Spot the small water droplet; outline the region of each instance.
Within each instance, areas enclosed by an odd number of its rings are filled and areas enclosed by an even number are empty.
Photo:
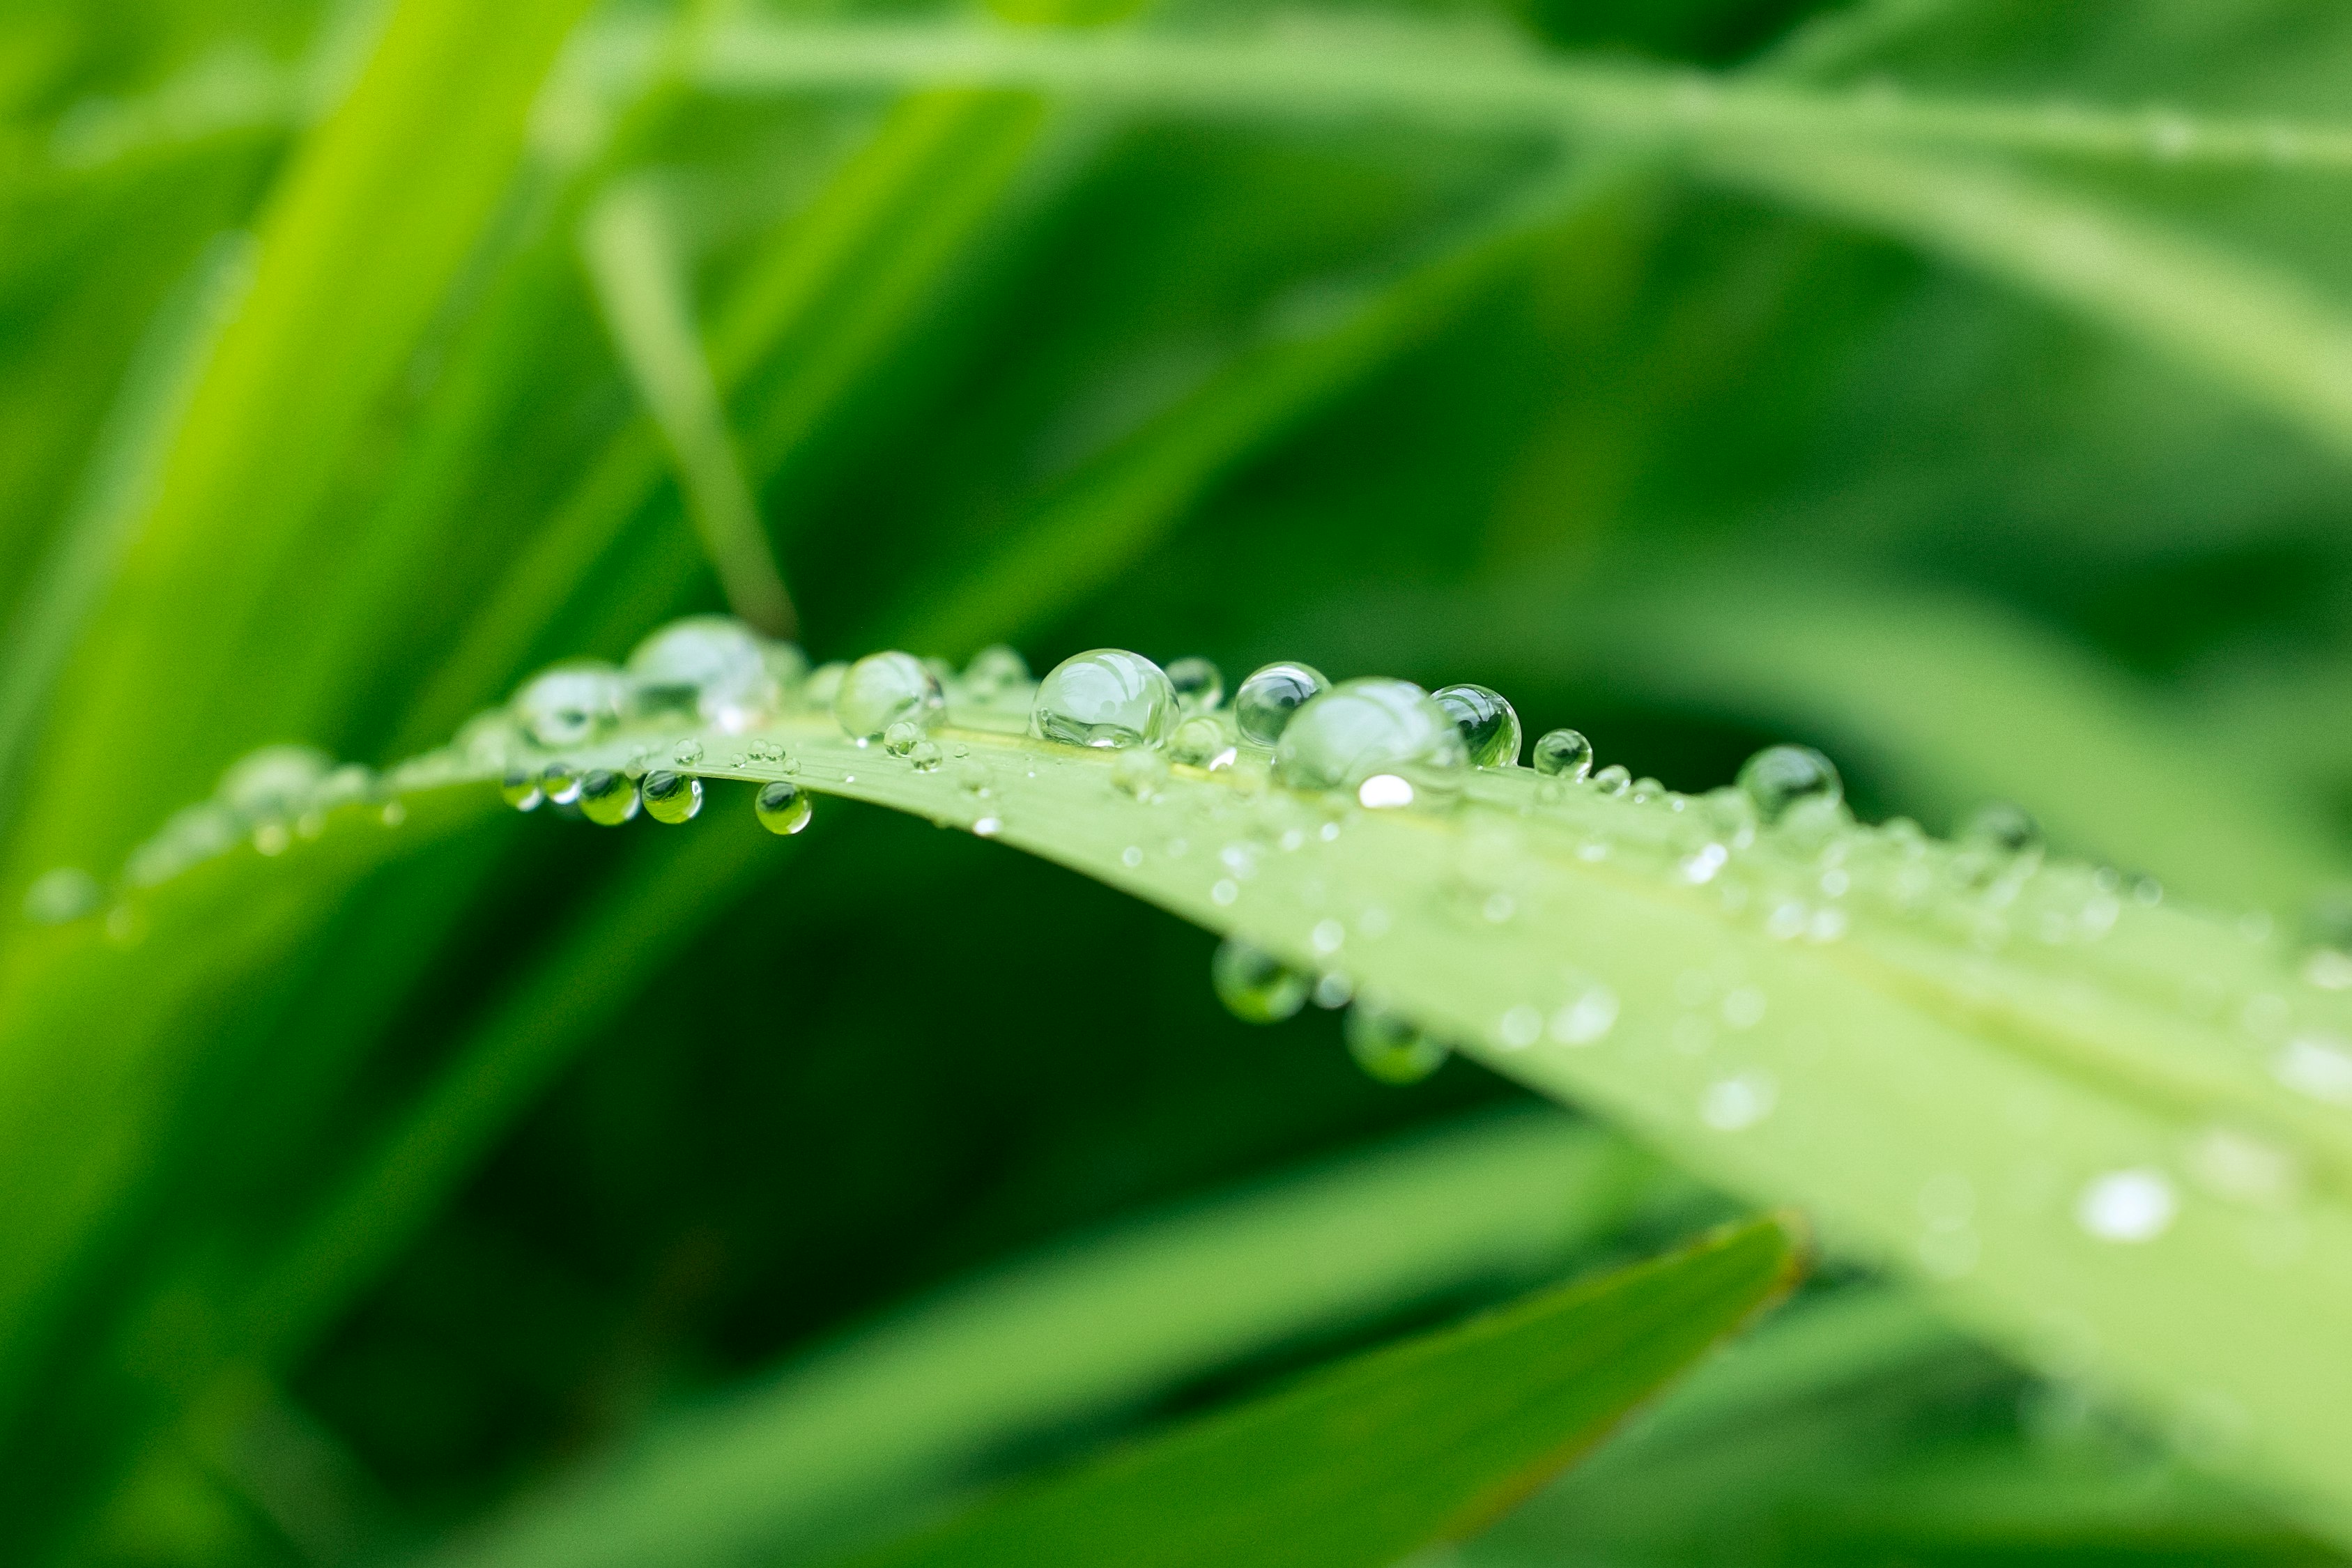
[[[2171,1226],[2179,1206],[2171,1183],[2160,1171],[2143,1167],[2109,1172],[2095,1178],[2083,1188],[2074,1211],[2077,1223],[2086,1233],[2100,1240],[2126,1244],[2145,1243],[2158,1238]]]
[[[1120,856],[1121,864],[1130,868],[1138,868],[1142,865],[1145,858],[1143,850],[1138,846],[1129,845],[1123,849]]]
[[[1158,797],[1169,779],[1169,763],[1158,751],[1131,749],[1123,752],[1115,759],[1111,770],[1113,786],[1121,793],[1136,800],[1147,803]]]
[[[1450,1054],[1448,1047],[1384,1005],[1370,998],[1359,999],[1346,1016],[1343,1031],[1351,1056],[1369,1076],[1388,1084],[1407,1085],[1425,1079],[1442,1067]]]
[[[1327,1010],[1337,1010],[1346,1006],[1354,999],[1355,988],[1352,979],[1337,970],[1319,974],[1315,983],[1312,998],[1318,1007]]]
[[[1224,699],[1224,684],[1222,673],[1214,663],[1204,658],[1194,656],[1178,658],[1167,667],[1166,673],[1181,710],[1186,713],[1204,713],[1216,710]]]
[[[1533,1045],[1542,1035],[1544,1025],[1540,1012],[1533,1006],[1521,1005],[1509,1009],[1503,1015],[1496,1026],[1501,1045],[1509,1049],[1521,1049]]]
[[[703,787],[700,779],[665,770],[649,771],[643,781],[639,790],[646,815],[657,822],[667,825],[679,825],[695,817],[703,805]]]
[[[942,765],[943,752],[936,742],[927,738],[917,742],[908,749],[907,759],[917,772],[929,773],[937,771]]]
[[[1958,837],[1962,843],[2006,858],[2039,854],[2042,845],[2042,833],[2037,821],[2021,808],[2006,802],[1992,802],[1978,808],[1965,820]]]
[[[1591,775],[1591,784],[1597,793],[1609,796],[1622,795],[1630,787],[1633,780],[1630,771],[1622,764],[1610,764]]]
[[[1330,681],[1310,666],[1294,661],[1281,661],[1261,667],[1242,681],[1234,695],[1233,712],[1241,738],[1260,747],[1272,748],[1278,742],[1294,714],[1307,702],[1330,689]]]
[[[580,797],[581,783],[579,776],[565,763],[549,764],[541,776],[541,788],[547,802],[558,807],[575,807]]]
[[[1498,692],[1481,685],[1465,683],[1444,687],[1432,693],[1431,698],[1454,722],[1472,766],[1505,767],[1517,765],[1522,741],[1521,724],[1514,707]]]
[[[922,727],[909,720],[901,719],[890,724],[883,733],[882,742],[885,752],[895,756],[906,756],[919,742],[923,740],[926,732]]]
[[[518,691],[510,705],[516,720],[537,744],[551,748],[575,746],[591,741],[618,724],[631,686],[620,671],[608,664],[586,660],[561,663],[533,678]]]
[[[1580,732],[1572,729],[1562,728],[1548,731],[1536,742],[1531,756],[1532,766],[1538,774],[1574,781],[1584,780],[1591,772],[1593,756],[1591,743]]]
[[[761,826],[777,835],[799,834],[808,824],[813,815],[813,802],[807,793],[792,782],[778,780],[763,785],[755,796],[755,815]]]
[[[1313,791],[1356,791],[1377,775],[1391,774],[1411,786],[1412,797],[1445,799],[1457,792],[1469,763],[1454,721],[1418,687],[1402,680],[1371,679],[1345,681],[1307,702],[1283,730],[1274,763],[1278,779],[1292,788]],[[1383,798],[1392,798],[1397,792],[1384,785]]]
[[[990,837],[996,836],[1002,829],[1002,820],[994,816],[985,816],[974,821],[971,831],[978,837]]]
[[[1202,713],[1187,719],[1176,727],[1169,744],[1170,754],[1175,761],[1193,766],[1213,770],[1222,763],[1230,763],[1235,755],[1234,743],[1223,717]]]
[[[1415,795],[1412,784],[1402,776],[1390,773],[1379,773],[1363,781],[1357,792],[1360,804],[1369,809],[1384,809],[1408,806],[1413,803]]]
[[[1310,931],[1310,943],[1318,953],[1328,954],[1337,952],[1344,944],[1346,931],[1339,921],[1328,918],[1317,922]]]
[[[528,812],[539,806],[545,797],[539,778],[528,771],[516,768],[506,773],[499,787],[501,797],[507,805],[520,811]]]
[[[1238,883],[1234,879],[1227,878],[1215,880],[1209,890],[1213,902],[1222,907],[1229,907],[1237,901],[1240,890]]]
[[[1244,1022],[1265,1025],[1282,1021],[1297,1014],[1308,995],[1307,979],[1266,952],[1237,938],[1225,940],[1217,950],[1211,964],[1213,991],[1229,1012]]]
[[[909,721],[920,730],[937,721],[944,707],[944,696],[938,679],[922,661],[905,652],[888,651],[866,657],[850,665],[842,677],[831,707],[845,733],[855,740],[868,741],[884,736],[896,722]]]
[[[962,684],[973,694],[987,700],[1000,698],[1026,684],[1030,678],[1029,668],[1022,656],[1012,647],[1001,644],[983,648],[972,657],[962,676]]]
[[[1090,747],[1159,747],[1167,742],[1180,717],[1175,691],[1166,673],[1143,656],[1120,649],[1100,648],[1076,655],[1056,666],[1040,683],[1033,705],[1030,731],[1034,737]]]
[[[297,745],[270,745],[250,752],[229,766],[221,776],[215,797],[248,821],[294,816],[303,809],[333,769],[332,759],[313,748]]]
[[[641,804],[636,784],[623,774],[604,768],[588,771],[580,780],[578,802],[582,815],[599,826],[618,826],[635,818]]]
[[[1759,821],[1767,825],[1778,824],[1793,810],[1834,807],[1843,800],[1842,783],[1833,765],[1818,751],[1800,745],[1776,745],[1756,752],[1741,768],[1738,782],[1754,806]]]

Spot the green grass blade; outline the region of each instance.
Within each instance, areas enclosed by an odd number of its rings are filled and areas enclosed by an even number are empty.
[[[164,443],[186,404],[203,363],[250,279],[250,241],[244,236],[225,236],[207,247],[193,275],[177,289],[146,331],[106,418],[74,502],[39,563],[32,571],[0,647],[0,800],[14,801],[30,742],[49,691],[92,607],[99,601],[152,493]],[[0,826],[9,813],[0,805]]]
[[[729,429],[718,386],[706,359],[683,273],[656,191],[640,181],[612,189],[590,210],[581,242],[608,323],[628,372],[672,455],[697,530],[731,608],[739,617],[775,637],[797,635],[795,615]]]
[[[1176,770],[1121,789],[1108,753],[1013,738],[1029,697],[961,696],[940,742],[962,754],[931,768],[850,742],[828,714],[790,710],[754,736],[701,735],[703,774],[795,783],[906,810],[1038,854],[1261,946],[1300,969],[1339,971],[1503,1073],[1620,1120],[1704,1175],[1761,1200],[1807,1205],[1839,1247],[1927,1279],[1944,1309],[2044,1368],[2103,1381],[2212,1442],[2213,1463],[2288,1493],[2331,1531],[2352,1515],[2352,1466],[2329,1441],[2342,1393],[2325,1369],[2337,1258],[2352,1255],[2352,1213],[2336,1184],[2352,1168],[2352,1134],[2326,1073],[2352,1033],[2352,997],[2301,979],[2298,952],[2269,931],[2153,903],[2084,865],[1985,860],[1987,852],[1855,827],[1759,831],[1736,799],[1546,784],[1524,768],[1480,770],[1455,810],[1397,812],[1269,787],[1258,769]],[[421,790],[498,776],[507,762],[485,752],[427,756],[393,774],[396,786]],[[656,726],[570,752],[567,766],[621,768],[680,739]],[[1925,1225],[1920,1194],[1959,1194],[1957,1225]]]
[[[630,1452],[529,1503],[481,1536],[428,1559],[447,1568],[518,1568],[701,1563],[765,1553],[839,1531],[883,1500],[945,1484],[991,1446],[1138,1401],[1185,1376],[1482,1279],[1523,1275],[1606,1233],[1654,1188],[1654,1167],[1616,1141],[1548,1115],[1513,1111],[1409,1140],[1076,1243],[950,1291],[847,1339],[714,1409],[658,1428]]]
[[[1211,1417],[1065,1479],[984,1507],[928,1536],[856,1560],[877,1568],[1103,1563],[1172,1568],[1376,1568],[1429,1542],[1467,1532],[1598,1442],[1626,1412],[1786,1291],[1798,1273],[1797,1243],[1780,1221],[1760,1221],[1720,1234],[1685,1251],[1592,1281],[1554,1289],[1470,1323],[1375,1351],[1250,1405]]]

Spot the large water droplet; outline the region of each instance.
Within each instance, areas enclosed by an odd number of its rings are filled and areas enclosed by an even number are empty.
[[[1223,700],[1224,693],[1223,677],[1217,666],[1206,658],[1193,656],[1176,659],[1168,666],[1166,672],[1177,698],[1180,709],[1187,714],[1214,710]]]
[[[645,638],[629,656],[625,669],[634,681],[633,708],[642,715],[690,714],[724,731],[740,731],[772,716],[782,701],[783,687],[772,669],[767,647],[749,627],[729,616],[698,615],[673,622]]]
[[[781,835],[797,834],[806,826],[813,814],[813,803],[806,793],[789,781],[774,781],[762,786],[755,798],[755,815],[760,824],[770,831]]]
[[[1842,783],[1833,765],[1821,752],[1800,745],[1776,745],[1756,752],[1741,768],[1738,782],[1755,807],[1759,820],[1768,826],[1778,822],[1793,810],[1834,808],[1843,799]]]
[[[1034,700],[1030,728],[1033,735],[1066,743],[1097,747],[1157,747],[1166,742],[1180,716],[1175,691],[1166,673],[1144,657],[1124,650],[1105,648],[1081,653],[1063,661],[1040,682]]]
[[[1375,1000],[1360,997],[1346,1016],[1343,1031],[1351,1056],[1368,1075],[1387,1084],[1406,1085],[1426,1079],[1442,1066],[1450,1053],[1449,1048],[1402,1016]]]
[[[1233,712],[1241,738],[1260,747],[1275,747],[1296,711],[1331,687],[1328,679],[1310,666],[1292,660],[1264,665],[1243,680],[1235,693]]]
[[[1500,693],[1481,685],[1465,683],[1445,687],[1431,694],[1433,700],[1454,722],[1471,763],[1480,767],[1517,766],[1522,741],[1521,724],[1514,708]]]
[[[1548,731],[1536,742],[1531,756],[1532,767],[1541,775],[1582,781],[1591,772],[1593,756],[1592,747],[1585,736],[1572,729],[1562,728]]]
[[[592,822],[605,826],[618,826],[635,817],[640,805],[636,783],[625,775],[606,769],[590,770],[580,779],[578,799],[580,812]]]
[[[656,770],[645,775],[640,791],[646,815],[657,822],[668,825],[679,825],[693,818],[702,807],[704,792],[700,779],[666,770]]]
[[[944,706],[944,695],[937,679],[922,661],[907,653],[892,650],[860,658],[844,672],[832,708],[845,732],[856,740],[871,740],[881,736],[895,723],[905,721],[925,728],[937,721]]]
[[[2178,1201],[2170,1182],[2162,1173],[2146,1167],[2105,1173],[2086,1184],[2079,1196],[2074,1215],[2084,1231],[2101,1240],[2128,1244],[2152,1241],[2168,1230],[2178,1212]]]
[[[554,666],[526,682],[511,702],[515,718],[536,744],[550,748],[568,747],[590,742],[618,723],[630,686],[624,675],[609,665],[596,661],[572,661]]]
[[[1458,789],[1468,761],[1454,721],[1417,686],[1401,680],[1370,679],[1348,681],[1310,700],[1286,726],[1276,752],[1276,774],[1286,784],[1300,790],[1363,792],[1371,785],[1375,798],[1364,799],[1366,805],[1404,804],[1418,795],[1442,797]],[[1373,780],[1400,780],[1403,789]]]
[[[1222,1004],[1237,1018],[1252,1024],[1270,1024],[1287,1019],[1298,1012],[1308,996],[1310,982],[1270,954],[1239,939],[1227,939],[1218,949],[1212,962],[1213,986]]]

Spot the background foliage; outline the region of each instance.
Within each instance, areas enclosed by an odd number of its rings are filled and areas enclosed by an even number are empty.
[[[1989,796],[2024,803],[2054,839],[2228,911],[2300,925],[2337,876],[2351,762],[2330,722],[2346,667],[2346,133],[2327,125],[2352,36],[2326,8],[2290,3],[1465,4],[1281,21],[1206,4],[1008,3],[1005,58],[943,66],[974,22],[919,8],[248,4],[26,5],[0,18],[0,881],[29,908],[0,954],[0,1521],[23,1560],[263,1563],[470,1552],[482,1520],[531,1517],[731,1390],[796,1386],[787,1368],[911,1300],[1203,1195],[1351,1171],[1384,1139],[1448,1136],[1521,1096],[1465,1064],[1402,1093],[1357,1075],[1321,1013],[1266,1035],[1216,1009],[1200,932],[994,847],[846,806],[779,843],[728,797],[689,835],[599,835],[455,800],[420,806],[398,832],[240,859],[200,917],[105,932],[39,923],[60,866],[100,876],[252,745],[293,739],[377,764],[434,743],[551,658],[625,649],[681,610],[787,614],[817,658],[895,644],[957,658],[1008,639],[1039,664],[1096,644],[1500,686],[1538,729],[1571,722],[1636,772],[1703,789],[1768,737],[1831,749],[1864,816],[1908,812],[1939,831]],[[1471,1563],[2326,1558],[2281,1515],[2187,1477],[2168,1433],[1969,1348],[1904,1291],[1831,1268],[1828,1281],[1552,1491],[1458,1551]],[[1552,1276],[1652,1250],[1717,1205],[1617,1145],[1521,1231],[1105,1377],[1080,1397],[999,1412],[957,1445],[742,1549],[807,1556],[929,1518],[952,1497]],[[1441,1239],[1489,1203],[1475,1186],[1395,1230]],[[1053,48],[1143,39],[1124,75]]]

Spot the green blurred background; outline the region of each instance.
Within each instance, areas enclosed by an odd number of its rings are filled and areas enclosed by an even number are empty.
[[[2326,119],[2340,108],[2352,17],[2312,0],[1463,0],[1270,19],[1216,1],[1022,0],[996,24],[1271,40],[1337,72],[1358,58],[1615,67],[1663,104],[1651,133],[1472,110],[1321,111],[1310,88],[1217,113],[1102,97],[792,84],[729,63],[764,38],[789,58],[796,27],[971,24],[926,6],[15,0],[0,12],[0,871],[11,901],[59,865],[109,876],[132,846],[247,748],[280,740],[378,765],[436,742],[549,660],[623,654],[664,619],[726,607],[708,548],[741,495],[817,658],[1012,644],[1041,669],[1070,650],[1202,655],[1496,688],[1678,789],[1723,783],[1759,743],[1820,745],[1864,815],[1946,830],[1990,799],[2017,801],[2064,849],[2287,924],[2324,919],[2343,854],[2352,172],[2303,132],[2223,157],[2210,126]],[[1406,1091],[1357,1073],[1334,1014],[1272,1031],[1232,1021],[1205,983],[1212,941],[1087,882],[929,826],[843,805],[773,843],[730,795],[692,833],[604,835],[483,800],[421,811],[405,835],[226,870],[131,950],[26,919],[5,937],[4,1088],[19,1255],[0,1298],[0,1559],[214,1564],[392,1561],[459,1542],[908,1302],[1202,1196],[1337,1168],[1391,1140],[1502,1134],[1522,1093],[1466,1064]],[[2321,1561],[2293,1531],[2184,1478],[2160,1442],[1935,1330],[1892,1290],[1833,1267],[1800,1309],[1765,1402],[1615,1448],[1464,1558],[1501,1564],[1668,1562]],[[983,1423],[797,1535],[781,1525],[678,1561],[816,1561],[975,1483],[1233,1396],[1400,1329],[1660,1244],[1717,1210],[1562,1112],[1519,1108],[1614,1173],[1563,1180],[1560,1223]],[[1839,131],[1711,136],[1676,128],[1685,68],[1868,109],[1959,98],[2063,127],[2051,104],[2110,110],[2129,132],[2102,150]]]

